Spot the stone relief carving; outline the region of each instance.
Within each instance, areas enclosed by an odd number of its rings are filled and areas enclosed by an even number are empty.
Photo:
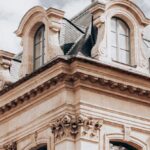
[[[13,142],[9,143],[3,146],[4,149],[7,150],[17,150],[17,143],[16,142]]]
[[[101,127],[103,123],[103,121],[101,120],[94,119],[86,117],[87,116],[79,115],[66,115],[56,120],[50,125],[56,141],[61,140],[63,138],[67,137],[76,138],[78,136],[87,136],[87,135],[91,137],[91,138],[96,136]]]
[[[102,15],[100,18],[101,19],[99,19],[97,24],[98,30],[97,40],[96,43],[91,52],[92,57],[100,60],[104,57],[106,56],[106,38],[105,23],[105,19]]]

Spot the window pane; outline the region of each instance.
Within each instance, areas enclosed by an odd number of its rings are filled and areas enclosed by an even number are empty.
[[[116,32],[117,22],[116,23],[116,18],[112,18],[111,23],[111,31],[112,31]]]
[[[116,51],[117,53],[117,48],[116,47],[112,47],[111,49],[112,53],[112,56],[113,60],[117,60],[117,55]]]
[[[42,42],[38,43],[40,44],[35,45],[35,58],[36,58],[42,55]]]
[[[122,20],[118,19],[117,22],[117,26],[118,34],[120,34],[128,36],[129,34],[129,28],[128,27]]]
[[[120,50],[119,53],[119,61],[123,63],[128,64],[130,63],[130,60],[129,57],[130,59],[129,52],[124,50]]]
[[[38,42],[42,41],[42,30],[40,29],[36,34],[35,40],[35,44],[40,43]]]
[[[126,50],[129,50],[129,38],[128,37],[123,35],[119,35],[118,39],[119,43],[119,48]]]
[[[35,69],[36,69],[42,66],[44,62],[44,58],[45,52],[44,53],[45,45],[45,30],[44,26],[41,26],[37,31],[35,34],[34,41],[34,56],[33,60],[34,58],[34,63],[35,63],[34,65]]]
[[[130,62],[130,31],[128,26],[125,22],[118,18],[114,18],[116,17],[112,18],[111,25],[111,41],[112,53],[112,57],[113,59],[118,61],[122,63],[129,64]]]
[[[116,33],[112,32],[111,35],[111,46],[115,46],[116,48],[117,44],[117,38]]]
[[[35,69],[38,69],[41,65],[42,67],[42,57],[38,57],[40,58],[35,59]]]

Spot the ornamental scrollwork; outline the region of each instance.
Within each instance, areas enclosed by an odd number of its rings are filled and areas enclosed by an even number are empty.
[[[60,140],[65,137],[68,137],[75,138],[80,135],[80,136],[84,136],[88,135],[89,137],[89,134],[91,138],[96,136],[102,125],[102,120],[95,119],[91,118],[81,115],[65,115],[56,120],[52,122],[50,126],[51,126],[52,133],[53,133],[56,140]]]
[[[7,144],[6,144],[3,146],[4,150],[17,150],[17,143],[16,142],[12,142]]]

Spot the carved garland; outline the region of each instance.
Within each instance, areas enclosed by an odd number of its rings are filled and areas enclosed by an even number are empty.
[[[64,80],[66,84],[73,86],[77,80],[83,81],[85,84],[91,82],[89,83],[93,84],[98,87],[101,88],[101,87],[113,91],[121,93],[126,95],[129,94],[132,96],[139,96],[145,98],[150,98],[150,91],[148,90],[143,89],[131,86],[132,85],[127,85],[122,83],[118,83],[114,81],[109,80],[102,78],[100,78],[85,74],[81,73],[76,73],[72,75],[64,74],[63,73],[47,81],[41,85],[35,88],[14,100],[13,100],[9,103],[5,104],[4,106],[0,107],[0,115],[1,115],[10,110],[13,108],[17,107],[19,104],[23,104],[24,102],[29,100],[46,90],[51,89],[59,83],[64,82]],[[149,103],[148,100],[147,102]]]
[[[76,138],[77,136],[78,135],[83,136],[90,135],[90,137],[95,137],[100,129],[103,123],[103,121],[101,120],[90,118],[87,117],[82,115],[65,115],[56,120],[52,122],[50,126],[51,126],[52,134],[53,132],[56,141],[60,140],[66,137]]]

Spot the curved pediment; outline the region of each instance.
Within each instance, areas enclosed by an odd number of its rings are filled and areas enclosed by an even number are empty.
[[[18,28],[15,33],[18,35],[16,36],[21,36],[23,32],[23,30],[24,30],[27,23],[28,22],[32,20],[34,18],[36,17],[34,16],[41,14],[46,16],[46,11],[43,7],[39,6],[34,6],[36,7],[31,8],[24,16],[21,21]]]
[[[126,9],[132,13],[138,21],[139,23],[145,26],[150,24],[150,19],[148,19],[139,7],[132,2],[127,0],[116,0],[109,2],[106,7],[107,10],[111,8],[118,7],[122,7]]]
[[[20,36],[22,35],[25,28],[28,23],[28,22],[32,22],[33,21],[34,23],[35,19],[38,23],[38,21],[40,21],[44,19],[38,20],[38,19],[36,20],[36,17],[39,18],[37,17],[45,18],[48,22],[48,19],[49,17],[55,15],[53,16],[57,16],[58,19],[59,17],[62,18],[64,14],[64,12],[63,11],[52,8],[48,8],[47,10],[40,6],[36,6],[32,8],[26,13],[21,21],[19,26],[15,33],[18,35],[16,36]]]

